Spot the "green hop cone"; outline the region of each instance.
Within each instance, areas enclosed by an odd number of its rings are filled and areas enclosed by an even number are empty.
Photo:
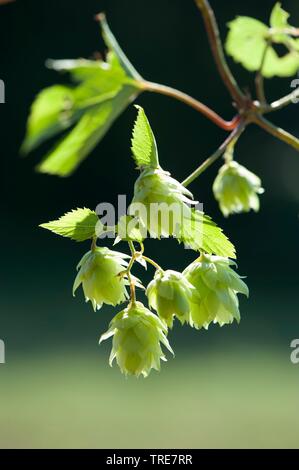
[[[207,329],[211,322],[217,323],[221,326],[232,323],[234,319],[240,322],[239,304],[237,294],[242,293],[248,297],[249,294],[248,287],[240,277],[230,266],[236,264],[228,258],[205,254],[186,268],[184,274],[188,280],[197,290],[199,296],[199,300],[191,304],[190,317],[190,325],[198,329],[203,327]]]
[[[152,369],[160,371],[160,360],[167,361],[161,347],[161,343],[171,352],[173,353],[166,336],[167,332],[167,328],[163,322],[140,302],[135,302],[116,315],[111,322],[108,331],[101,336],[100,343],[113,335],[113,345],[109,362],[111,366],[115,358],[121,371],[126,375],[131,375],[147,377]]]
[[[75,280],[73,287],[73,296],[81,283],[83,289],[86,301],[91,301],[94,310],[101,308],[104,303],[114,306],[126,300],[128,296],[126,288],[127,280],[118,275],[128,266],[125,258],[129,258],[129,256],[109,249],[104,247],[97,247],[96,249],[88,252],[82,258],[77,267],[79,271]]]
[[[176,316],[182,324],[189,322],[190,310],[190,302],[197,296],[196,289],[181,273],[170,270],[165,271],[158,270],[155,275],[154,279],[148,285],[146,293],[151,307],[156,310],[161,319],[166,323],[168,327],[172,328],[173,324],[174,316]]]
[[[157,238],[173,236],[177,236],[181,231],[181,226],[185,217],[191,219],[191,209],[187,204],[195,205],[197,204],[193,199],[192,193],[183,186],[176,180],[170,176],[170,173],[164,171],[160,168],[146,168],[136,181],[134,188],[134,196],[130,208],[129,208],[131,215],[137,215],[152,238]]]
[[[235,161],[230,161],[221,167],[213,185],[214,196],[219,203],[221,211],[225,217],[231,214],[245,212],[249,212],[251,209],[257,212],[260,206],[259,195],[265,191],[261,186],[261,181],[259,177]]]

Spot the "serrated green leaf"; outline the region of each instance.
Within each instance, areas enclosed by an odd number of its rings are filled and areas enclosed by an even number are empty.
[[[96,232],[96,227],[99,222],[97,214],[93,211],[87,208],[78,208],[67,213],[61,217],[57,220],[52,221],[48,223],[41,224],[40,227],[44,228],[54,233],[71,239],[77,241],[83,241],[94,237]]]
[[[144,111],[140,106],[135,106],[138,110],[138,115],[134,125],[132,139],[132,145],[131,149],[133,154],[133,157],[136,163],[139,168],[148,167],[150,166],[155,168],[159,166],[158,154],[156,142],[154,135],[148,120]]]
[[[299,68],[299,53],[296,51],[292,51],[281,57],[279,57],[273,48],[269,48],[263,69],[262,73],[266,78],[270,78],[274,76],[284,77],[288,77],[292,76],[296,74]]]
[[[48,61],[48,66],[60,72],[69,72],[72,79],[75,83],[74,87],[55,86],[45,90],[38,96],[32,107],[28,123],[26,136],[22,148],[22,153],[28,153],[44,141],[69,128],[75,126],[54,148],[38,167],[39,171],[61,176],[67,176],[73,172],[104,136],[115,120],[137,96],[140,92],[140,88],[135,78],[140,78],[137,72],[133,74],[131,69],[127,69],[129,64],[111,32],[105,20],[103,20],[103,32],[109,48],[106,61],[93,61],[81,59],[73,60]]]
[[[260,70],[262,63],[263,65],[261,72],[264,77],[271,78],[274,76],[287,77],[294,75],[298,71],[299,65],[299,61],[298,42],[286,33],[277,33],[261,22],[253,18],[247,17],[239,17],[229,23],[229,31],[226,42],[226,52],[233,57],[236,62],[240,62],[246,69],[253,72]],[[276,4],[272,12],[270,20],[272,28],[279,29],[284,29],[289,26],[287,21],[289,16],[281,7],[280,4]],[[269,43],[269,41],[285,45],[286,49],[286,54],[280,58],[275,50]]]
[[[214,223],[210,217],[199,211],[194,209],[192,212],[192,221],[187,220],[183,225],[178,239],[189,247],[197,251],[203,251],[207,253],[225,257],[236,258],[236,254],[234,246],[229,240],[223,232],[221,228]]]
[[[267,45],[266,40],[269,29],[266,25],[256,19],[243,16],[245,17],[238,17],[229,23],[229,31],[226,42],[226,52],[233,57],[236,62],[240,62],[248,71],[256,71],[260,68],[265,50]]]
[[[290,14],[281,8],[281,3],[277,2],[272,10],[270,18],[270,25],[273,31],[271,33],[271,38],[272,42],[282,43],[287,45],[290,38],[285,32],[281,33],[273,33],[277,30],[286,30],[291,28],[288,21]]]
[[[59,85],[55,85],[45,89],[38,94],[31,108],[31,112],[28,121],[26,138],[21,149],[23,153],[27,153],[49,138],[66,129],[72,125],[74,118],[72,110],[74,105],[74,97],[73,90],[69,87]]]
[[[91,95],[96,95],[113,91],[118,88],[123,84],[128,83],[135,83],[125,72],[114,53],[115,52],[108,52],[106,61],[99,60],[95,61],[83,59],[50,60],[47,61],[47,66],[52,69],[58,72],[68,72],[71,78],[74,82],[83,84],[85,88],[89,89]]]
[[[288,20],[290,16],[290,14],[283,9],[280,2],[277,2],[274,6],[271,13],[270,20],[270,25],[272,28],[283,29],[289,27]]]
[[[124,87],[120,91],[114,98],[108,100],[101,105],[85,113],[74,128],[54,149],[42,162],[38,167],[39,172],[66,177],[69,176],[88,155],[104,136],[118,116],[124,111],[128,104],[134,97],[136,92],[135,88],[129,87]]]

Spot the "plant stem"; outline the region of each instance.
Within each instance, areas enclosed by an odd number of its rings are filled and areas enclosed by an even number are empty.
[[[298,103],[299,93],[299,89],[297,89],[285,96],[280,99],[273,102],[267,107],[265,108],[264,112],[267,113],[273,112],[281,109],[293,103],[296,104]]]
[[[176,99],[186,104],[205,116],[215,124],[222,129],[229,131],[233,130],[237,126],[240,119],[238,115],[231,121],[226,121],[220,116],[206,105],[190,96],[189,95],[171,87],[170,87],[156,83],[145,81],[138,81],[139,84],[142,91],[146,91],[151,92],[162,94]]]
[[[202,14],[213,55],[220,75],[225,85],[233,99],[240,108],[244,100],[244,96],[239,87],[227,64],[223,49],[218,26],[214,13],[208,1],[209,0],[195,0],[195,2]]]
[[[128,243],[130,248],[131,254],[131,259],[128,266],[126,273],[127,273],[128,280],[130,284],[130,291],[131,303],[133,306],[136,302],[136,294],[135,285],[131,275],[131,270],[133,265],[135,261],[136,253],[134,245],[132,241],[129,241]]]
[[[255,81],[256,87],[257,97],[262,106],[265,106],[267,102],[265,95],[264,84],[264,78],[262,74],[263,69],[265,62],[266,57],[270,43],[268,41],[267,43],[264,50],[261,62],[260,67],[256,75]]]
[[[142,256],[143,259],[147,262],[153,266],[158,270],[159,270],[163,271],[161,267],[153,260],[149,258],[146,256]]]
[[[91,251],[95,251],[97,247],[97,238],[95,235],[92,239],[91,247]]]
[[[262,116],[258,115],[254,115],[256,116],[253,116],[252,121],[264,130],[273,136],[277,138],[291,146],[298,151],[299,151],[299,139],[298,139],[294,136],[281,128],[275,125],[266,119]]]
[[[219,158],[222,156],[226,149],[234,140],[240,136],[243,131],[245,127],[245,123],[241,122],[237,128],[233,130],[233,131],[215,152],[208,158],[189,176],[181,184],[186,187],[190,185],[194,180],[208,168]]]

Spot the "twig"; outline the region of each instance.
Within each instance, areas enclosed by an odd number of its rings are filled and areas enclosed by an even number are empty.
[[[202,114],[210,120],[219,127],[227,131],[232,131],[238,124],[241,118],[237,115],[232,121],[226,121],[220,116],[206,105],[190,96],[180,91],[170,87],[163,85],[146,81],[139,81],[140,89],[144,91],[152,92],[162,94],[176,99],[186,104]]]
[[[285,96],[280,99],[273,102],[267,107],[264,110],[265,113],[270,113],[284,108],[293,103],[298,103],[299,93],[299,88],[298,88],[286,96]]]
[[[235,128],[227,138],[216,151],[215,153],[208,158],[189,176],[181,184],[186,187],[190,185],[193,181],[209,167],[219,158],[221,157],[230,143],[240,136],[244,129],[246,125],[246,123],[242,121],[237,128]]]
[[[299,139],[298,139],[294,136],[281,128],[275,125],[266,119],[262,116],[258,115],[256,115],[252,117],[252,121],[264,130],[273,136],[277,138],[286,143],[298,151],[299,151]]]
[[[208,0],[195,0],[196,4],[201,11],[205,25],[213,55],[220,75],[224,83],[231,95],[233,99],[240,108],[244,100],[244,96],[230,70],[226,61],[220,36],[219,30],[215,16],[213,11],[209,4]]]
[[[269,47],[269,42],[267,42],[267,43],[264,50],[261,62],[260,67],[256,75],[255,81],[257,97],[262,106],[266,106],[267,102],[265,95],[264,84],[264,78],[262,73],[265,62],[266,57]]]

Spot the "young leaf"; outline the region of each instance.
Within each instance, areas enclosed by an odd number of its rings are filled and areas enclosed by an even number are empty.
[[[256,19],[248,17],[239,17],[229,23],[229,31],[226,43],[226,52],[233,57],[236,62],[240,62],[248,71],[261,71],[262,75],[268,78],[272,78],[273,76],[288,77],[296,74],[299,68],[299,53],[298,40],[291,37],[291,27],[288,23],[289,14],[281,8],[281,4],[277,2],[272,11],[270,21],[271,28]],[[284,45],[286,49],[286,54],[280,57],[272,46],[273,43],[278,43]],[[276,31],[281,29],[281,33]]]
[[[226,42],[226,52],[233,57],[236,62],[240,62],[248,71],[256,71],[260,68],[267,43],[266,39],[269,29],[266,25],[256,19],[243,16],[245,17],[238,17],[229,23],[229,31]]]
[[[55,86],[42,92],[34,102],[28,122],[27,132],[22,148],[23,153],[28,153],[44,141],[70,127],[76,125],[67,136],[57,144],[53,151],[46,157],[38,167],[39,171],[62,176],[69,176],[104,136],[115,120],[136,97],[141,90],[135,78],[140,78],[136,71],[133,75],[132,68],[127,68],[129,64],[112,34],[105,20],[103,26],[103,32],[109,47],[106,61],[72,60],[48,61],[48,66],[58,71],[68,71],[76,85],[72,87]]]
[[[178,237],[179,241],[183,242],[188,246],[196,251],[203,251],[207,253],[225,257],[236,258],[236,254],[234,246],[225,235],[220,227],[215,224],[210,217],[197,210],[192,210],[192,221],[186,220],[182,227],[180,235]]]
[[[66,237],[70,238],[76,241],[82,241],[95,237],[95,232],[96,226],[99,222],[97,214],[93,211],[87,208],[78,208],[67,213],[58,219],[47,223],[42,224],[39,226],[46,229],[56,234]]]
[[[69,176],[88,155],[96,145],[104,136],[116,119],[127,106],[129,101],[134,98],[135,89],[131,87],[123,87],[120,92],[116,94],[114,98],[108,100],[102,104],[85,113],[74,128],[53,150],[42,162],[38,167],[39,172],[65,177]]]
[[[69,87],[58,85],[54,85],[54,86],[47,88],[40,92],[32,105],[30,114],[27,125],[27,133],[26,138],[21,149],[23,153],[27,153],[32,150],[44,141],[71,126],[74,117],[72,111],[74,103],[74,97],[73,90]]]
[[[144,111],[140,106],[135,106],[138,110],[138,114],[133,128],[132,145],[131,149],[133,154],[133,157],[138,167],[139,168],[148,167],[150,166],[155,168],[159,166],[158,154],[157,149],[156,141],[152,130],[148,120]]]
[[[290,16],[290,14],[284,10],[283,10],[280,2],[277,2],[273,8],[271,13],[270,20],[270,26],[273,28],[281,29],[285,29],[289,27],[288,20]]]

